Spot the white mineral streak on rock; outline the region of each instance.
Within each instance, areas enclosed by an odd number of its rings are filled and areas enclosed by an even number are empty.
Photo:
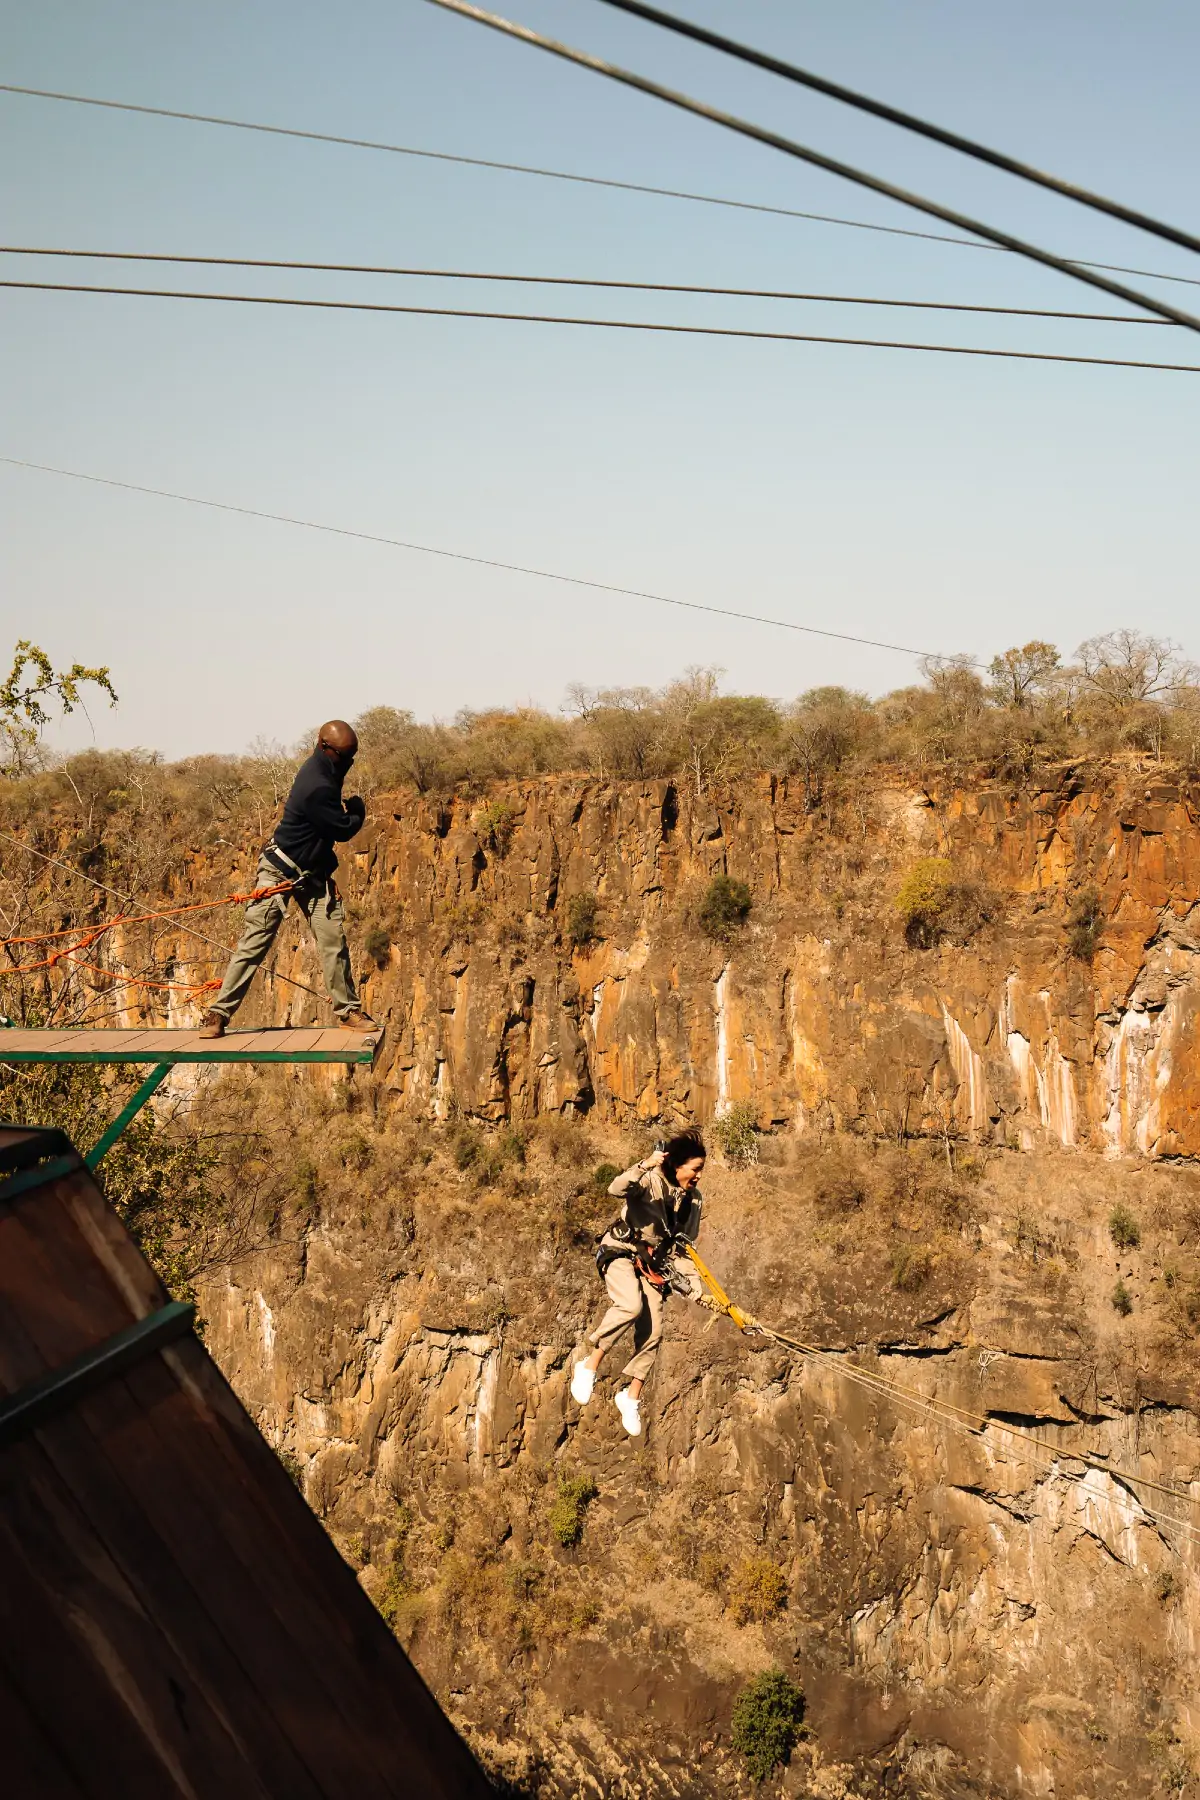
[[[304,1395],[297,1393],[293,1400],[293,1413],[297,1431],[306,1437],[320,1441],[329,1439],[332,1435],[328,1409],[325,1404],[311,1401]],[[304,1453],[311,1455],[310,1449]]]
[[[275,1327],[273,1313],[260,1290],[255,1295],[259,1315],[264,1357],[268,1362],[273,1358],[275,1342]]]
[[[1156,1080],[1153,1055],[1161,1021],[1144,1011],[1126,1010],[1113,1033],[1105,1061],[1105,1073],[1108,1107],[1103,1126],[1110,1156],[1134,1149],[1149,1153],[1158,1137],[1158,1092],[1160,1083]]]
[[[474,1407],[473,1428],[470,1459],[475,1467],[482,1470],[494,1447],[493,1430],[496,1396],[499,1384],[501,1353],[499,1345],[494,1345],[489,1350],[481,1363]]]
[[[1082,1476],[1062,1482],[1061,1501],[1064,1515],[1069,1518],[1073,1515],[1077,1527],[1094,1535],[1112,1556],[1135,1570],[1146,1570],[1139,1548],[1139,1538],[1144,1516],[1141,1505],[1125,1486],[1118,1484],[1107,1472],[1090,1467]]]
[[[730,1102],[729,1059],[727,1001],[728,965],[725,965],[715,983],[716,1061],[716,1112],[718,1116],[727,1110]]]
[[[451,1106],[450,1073],[448,1061],[443,1057],[439,1057],[434,1087],[434,1112],[437,1119],[443,1122],[449,1117]]]
[[[1074,1070],[1073,1063],[1062,1055],[1056,1040],[1052,1038],[1048,1047],[1045,1076],[1039,1075],[1039,1092],[1043,1109],[1043,1121],[1058,1138],[1064,1147],[1074,1148],[1078,1141],[1078,1120]]]
[[[1075,1148],[1078,1142],[1078,1111],[1074,1065],[1063,1056],[1052,1030],[1047,1040],[1044,1067],[1040,1067],[1028,1037],[1015,1027],[1019,978],[1011,973],[1006,982],[999,1010],[1000,1032],[1017,1080],[1018,1090],[1023,1108],[1056,1136],[1064,1147]]]
[[[965,1032],[943,1003],[942,1013],[951,1064],[959,1087],[959,1102],[965,1099],[969,1126],[972,1131],[983,1131],[988,1123],[986,1087],[982,1059],[972,1048]]]

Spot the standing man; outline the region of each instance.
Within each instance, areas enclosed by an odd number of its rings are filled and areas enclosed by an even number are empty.
[[[338,865],[333,845],[354,838],[365,821],[365,802],[358,796],[342,801],[342,785],[358,751],[358,739],[350,724],[336,719],[321,726],[315,750],[298,771],[274,834],[264,847],[257,869],[256,886],[267,887],[286,879],[295,882],[291,890],[251,902],[246,911],[241,938],[226,971],[221,989],[200,1025],[201,1038],[220,1038],[247,992],[256,971],[269,952],[291,899],[307,919],[320,954],[325,982],[341,1027],[358,1030],[375,1030],[375,1022],[362,1009],[354,983],[344,929],[344,912],[333,874]]]

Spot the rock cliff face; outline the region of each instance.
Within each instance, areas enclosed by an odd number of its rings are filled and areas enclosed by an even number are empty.
[[[764,1126],[966,1135],[987,1143],[1174,1156],[1200,1153],[1200,1092],[1193,1046],[1198,997],[1200,845],[1193,797],[1176,783],[1130,776],[1087,787],[1070,774],[1046,792],[992,790],[935,794],[899,789],[854,794],[812,811],[788,782],[766,776],[716,800],[662,782],[633,788],[558,778],[473,801],[381,798],[345,886],[382,952],[368,984],[372,1004],[389,1018],[385,1061],[391,1090],[413,1114],[463,1112],[492,1121],[571,1109],[617,1119],[709,1118],[733,1100],[749,1100]],[[891,901],[908,864],[941,855],[995,894],[997,913],[966,945],[907,950]],[[726,946],[706,940],[694,923],[699,896],[718,872],[747,882],[755,899],[749,925]],[[1087,887],[1098,891],[1102,934],[1091,964],[1069,954],[1065,924],[1072,901]],[[566,933],[570,899],[582,892],[600,897],[597,939],[572,950]],[[205,862],[196,871],[203,886],[249,871]],[[291,950],[286,973],[310,969],[305,948]]]
[[[1197,838],[1189,794],[1133,775],[1116,784],[1031,793],[878,791],[806,811],[801,795],[768,778],[717,801],[662,784],[620,788],[561,779],[472,802],[393,798],[380,805],[346,884],[374,962],[366,996],[389,1030],[376,1081],[256,1087],[298,1111],[277,1141],[305,1146],[307,1198],[262,1251],[206,1283],[208,1341],[450,1709],[523,1794],[662,1796],[749,1792],[727,1739],[732,1696],[756,1669],[783,1666],[806,1691],[813,1734],[776,1785],[796,1796],[1143,1796],[1187,1792],[1193,1758],[1200,1458],[1193,1363],[1200,1290],[1195,960]],[[765,1134],[758,1166],[710,1168],[705,1253],[743,1304],[823,1354],[797,1356],[674,1301],[639,1443],[620,1433],[607,1381],[584,1415],[566,1395],[573,1349],[599,1311],[590,1240],[610,1211],[591,1171],[643,1151],[662,1121],[713,1117],[747,1100]],[[994,896],[968,941],[909,949],[891,902],[907,866],[937,854]],[[754,897],[749,923],[722,944],[697,929],[698,901],[717,872],[747,882]],[[1067,914],[1083,888],[1098,890],[1102,930],[1091,962],[1069,952]],[[577,1476],[596,1486],[576,1543],[562,1542],[553,1506]],[[569,905],[579,892],[600,897],[595,938],[568,944]],[[285,945],[281,968],[312,980],[300,940]],[[237,871],[204,861],[195,885],[215,889]],[[848,1368],[907,1391],[848,1382]],[[257,1004],[294,1008],[280,987]]]

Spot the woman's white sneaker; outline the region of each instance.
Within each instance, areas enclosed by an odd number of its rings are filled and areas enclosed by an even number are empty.
[[[631,1435],[639,1435],[642,1429],[641,1424],[639,1402],[627,1389],[621,1389],[614,1395],[614,1401],[626,1432]]]
[[[595,1371],[589,1367],[585,1361],[575,1363],[570,1388],[572,1398],[580,1405],[586,1405],[592,1397],[595,1381]]]

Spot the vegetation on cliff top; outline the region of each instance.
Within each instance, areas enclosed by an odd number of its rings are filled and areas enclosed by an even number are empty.
[[[1200,674],[1171,643],[1129,629],[1087,639],[1068,663],[1054,646],[1037,640],[994,657],[986,669],[964,657],[924,660],[921,680],[875,699],[838,685],[809,689],[793,701],[720,693],[717,669],[694,667],[664,688],[574,686],[558,714],[530,706],[461,711],[452,722],[421,722],[408,710],[378,705],[355,721],[361,745],[357,776],[370,791],[409,785],[424,794],[567,771],[615,779],[674,778],[702,793],[710,784],[764,771],[798,776],[815,804],[831,776],[884,763],[920,776],[980,769],[1017,779],[1043,765],[1075,757],[1106,758],[1125,752],[1200,768]],[[69,768],[75,781],[94,786],[97,770],[105,791],[143,788],[160,759],[146,752],[83,755],[58,764],[38,746],[48,699],[68,710],[80,703],[79,685],[88,681],[115,699],[107,668],[55,672],[37,648],[21,643],[10,679],[0,690],[0,768],[13,777]],[[172,766],[168,782],[178,799],[188,792],[196,806],[225,812],[236,795],[265,814],[275,810],[295,759],[280,747],[259,745],[244,757],[200,756]],[[514,823],[501,802],[488,802],[479,815],[481,835],[502,856]],[[21,803],[10,788],[9,808]]]

